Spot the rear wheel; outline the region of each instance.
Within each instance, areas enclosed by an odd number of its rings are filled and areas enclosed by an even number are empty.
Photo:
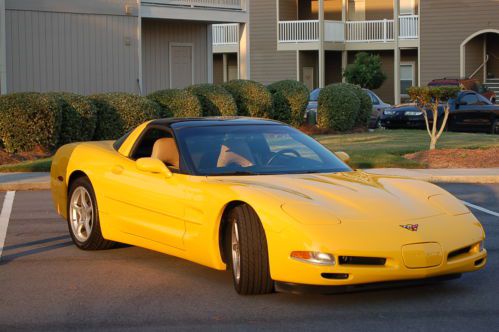
[[[103,238],[101,231],[97,203],[92,185],[87,177],[80,177],[71,183],[68,198],[67,214],[68,218],[68,228],[73,241],[78,248],[85,250],[96,250],[109,249],[114,245],[114,241],[109,241]]]
[[[268,258],[268,249],[264,230],[256,213],[248,205],[241,205],[231,210],[228,216],[229,223],[225,237],[227,252],[226,256],[229,263],[232,274],[235,289],[240,294],[244,295],[267,294],[272,292],[274,284],[270,276],[270,272]]]
[[[494,119],[496,120],[493,120],[491,128],[491,134],[499,134],[499,121],[498,119]]]

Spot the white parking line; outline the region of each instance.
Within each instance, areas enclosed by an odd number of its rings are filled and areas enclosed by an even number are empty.
[[[2,209],[0,215],[0,260],[4,246],[6,235],[11,213],[15,195],[15,191],[8,191],[5,196]]]
[[[499,213],[492,211],[476,205],[470,203],[465,201],[463,201],[461,202],[467,206],[480,211],[494,216],[499,217]]]

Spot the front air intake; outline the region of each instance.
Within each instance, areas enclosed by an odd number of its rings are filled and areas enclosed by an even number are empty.
[[[374,266],[384,266],[386,262],[386,258],[373,257],[351,256],[339,256],[339,264],[342,265],[353,265]]]
[[[467,254],[471,249],[472,247],[470,246],[469,246],[456,250],[453,251],[448,254],[448,258],[446,259],[450,260],[458,257],[459,256]]]

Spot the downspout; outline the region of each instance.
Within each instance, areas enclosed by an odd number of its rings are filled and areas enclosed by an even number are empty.
[[[141,0],[137,0],[138,12],[137,36],[137,40],[138,62],[138,77],[137,81],[138,83],[139,95],[143,96],[143,78],[142,80],[143,74],[142,53],[142,21],[141,4]]]
[[[0,0],[0,94],[3,95],[7,93],[7,67],[6,60],[7,56],[6,47],[6,25],[5,18],[6,20],[5,7],[5,0]]]

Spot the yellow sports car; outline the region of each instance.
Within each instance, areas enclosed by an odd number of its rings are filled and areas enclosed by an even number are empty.
[[[349,158],[345,153],[333,153],[305,134],[279,122],[245,118],[201,118],[197,119],[162,119],[144,123],[115,142],[93,142],[69,144],[60,148],[53,159],[51,174],[52,195],[57,211],[67,220],[72,239],[79,248],[89,250],[110,248],[114,242],[126,243],[177,256],[219,270],[231,269],[236,291],[241,294],[259,294],[301,286],[349,286],[458,276],[462,273],[479,270],[485,266],[487,253],[483,246],[485,235],[481,224],[461,202],[440,187],[424,182],[402,178],[372,175],[350,169],[344,162]]]

